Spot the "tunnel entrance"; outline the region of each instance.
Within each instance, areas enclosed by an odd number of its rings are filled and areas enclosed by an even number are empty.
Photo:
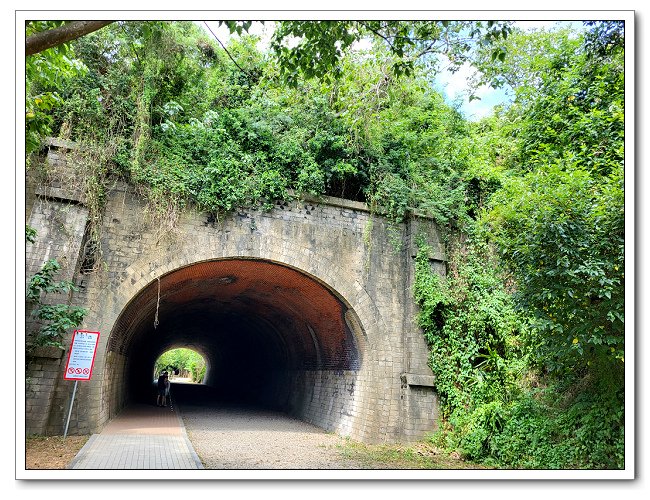
[[[103,390],[103,399],[112,417],[128,403],[150,403],[154,401],[151,380],[155,362],[164,352],[180,347],[194,350],[204,356],[206,367],[203,383],[206,388],[199,396],[205,404],[232,403],[252,404],[283,411],[328,429],[341,428],[340,420],[351,417],[350,409],[357,397],[356,382],[362,362],[364,332],[356,314],[336,292],[312,276],[283,264],[266,260],[234,258],[201,262],[172,271],[151,282],[132,299],[119,316],[108,341]]]

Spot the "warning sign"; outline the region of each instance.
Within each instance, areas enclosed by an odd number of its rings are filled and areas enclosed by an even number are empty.
[[[99,338],[99,332],[94,332],[75,330],[73,336],[72,341],[64,374],[64,379],[69,380],[90,380]]]

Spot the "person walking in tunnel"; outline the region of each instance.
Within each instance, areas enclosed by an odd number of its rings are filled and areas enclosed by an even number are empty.
[[[168,371],[163,371],[159,377],[157,383],[158,394],[157,401],[157,407],[167,407],[167,398],[169,390]]]
[[[165,380],[165,393],[164,402],[165,400],[164,406],[170,405],[171,407],[170,392],[170,388],[171,386],[168,375],[166,375]]]

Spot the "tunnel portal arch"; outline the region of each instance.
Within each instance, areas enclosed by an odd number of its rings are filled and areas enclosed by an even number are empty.
[[[90,214],[80,193],[63,189],[43,190],[35,183],[28,203],[29,225],[48,237],[28,248],[28,273],[37,271],[50,254],[68,262],[66,276],[79,286],[70,303],[87,309],[82,329],[101,332],[92,379],[78,388],[69,433],[90,434],[97,432],[131,400],[146,397],[147,370],[154,364],[156,348],[183,346],[202,350],[211,364],[209,380],[230,383],[225,387],[254,389],[263,380],[268,399],[299,418],[359,441],[371,443],[417,440],[436,427],[438,403],[425,340],[417,322],[417,305],[413,302],[414,259],[423,236],[431,249],[429,258],[435,271],[444,274],[444,247],[435,222],[417,215],[395,226],[361,202],[325,197],[314,199],[294,195],[271,206],[243,206],[219,218],[187,206],[178,213],[173,228],[164,231],[156,219],[147,217],[148,203],[134,187],[118,179],[107,192],[100,224],[101,264],[88,271],[84,244]],[[70,397],[70,386],[58,375],[66,352],[38,351],[27,368],[26,427],[31,434],[61,434]],[[202,280],[199,271],[211,265],[252,265],[250,261],[267,263],[274,281],[295,272],[305,287],[249,287],[234,295],[225,292],[253,279],[260,268],[246,274],[246,279],[227,283],[235,273],[221,269]],[[67,145],[49,152],[47,159],[64,169]],[[223,288],[221,300],[195,288],[210,282],[214,289]],[[153,328],[159,278],[163,297],[159,310],[159,324]],[[318,316],[318,297],[331,304],[330,313]],[[169,279],[180,278],[182,273],[198,273],[195,279],[184,279],[172,288]]]
[[[283,411],[331,430],[340,430],[343,420],[348,420],[358,395],[354,389],[363,360],[364,334],[360,319],[347,301],[329,286],[307,273],[284,264],[266,259],[237,257],[208,260],[180,267],[151,281],[124,307],[111,332],[106,347],[107,352],[104,377],[105,402],[115,415],[126,403],[151,401],[151,369],[158,356],[171,348],[186,347],[202,354],[208,367],[203,384],[212,388],[212,397],[217,400],[253,403]]]

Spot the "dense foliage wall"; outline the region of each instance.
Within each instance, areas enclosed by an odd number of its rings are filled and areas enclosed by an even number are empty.
[[[568,31],[531,35],[515,32],[505,45],[510,57],[487,72],[507,80],[516,97],[511,107],[476,125],[476,133],[488,152],[475,186],[484,201],[475,222],[465,226],[448,282],[440,283],[421,266],[416,296],[422,306],[421,321],[432,347],[432,364],[441,377],[448,427],[437,437],[443,444],[461,449],[470,457],[503,466],[534,468],[620,468],[624,466],[624,137],[623,23],[594,24],[582,38]]]

